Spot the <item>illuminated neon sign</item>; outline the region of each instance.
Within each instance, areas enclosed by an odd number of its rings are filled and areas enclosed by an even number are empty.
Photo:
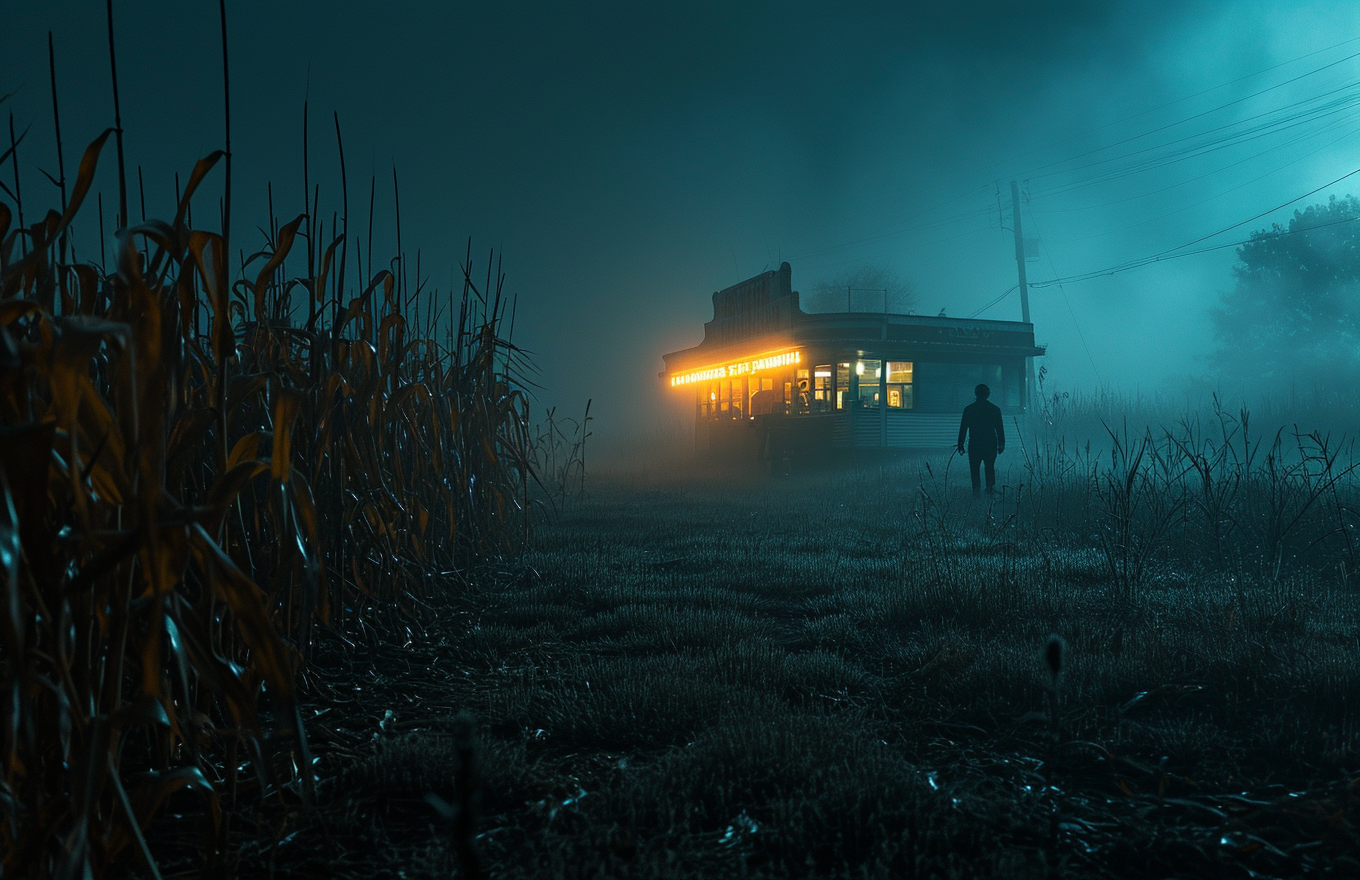
[[[675,375],[670,378],[671,387],[675,387],[750,374],[800,364],[802,352],[795,350],[786,352],[704,368]]]

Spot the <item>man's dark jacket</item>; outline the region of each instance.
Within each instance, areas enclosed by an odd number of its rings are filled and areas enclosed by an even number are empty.
[[[980,399],[964,408],[958,439],[958,447],[963,448],[967,436],[969,453],[988,455],[994,454],[1004,449],[1005,441],[1003,420],[1000,408],[985,399]]]

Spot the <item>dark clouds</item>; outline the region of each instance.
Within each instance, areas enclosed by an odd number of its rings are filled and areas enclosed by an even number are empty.
[[[370,173],[378,179],[374,252],[394,251],[392,166],[400,172],[403,245],[441,289],[472,234],[476,253],[503,248],[510,287],[522,295],[517,334],[544,367],[544,401],[579,409],[590,396],[605,433],[649,428],[663,411],[659,353],[698,342],[714,290],[790,259],[799,289],[861,263],[882,263],[919,283],[924,309],[968,315],[1014,283],[1014,259],[995,199],[1013,177],[1030,178],[1029,229],[1044,240],[1031,279],[1074,274],[1158,251],[1247,217],[1343,173],[1356,144],[1321,133],[1254,158],[1254,145],[1076,189],[1071,165],[1045,166],[1221,104],[1310,67],[1309,61],[1167,106],[1163,105],[1360,35],[1360,11],[1338,3],[1062,2],[822,4],[230,3],[238,241],[264,220],[265,182],[272,180],[276,214],[301,212],[301,103],[310,88],[312,170],[327,221],[341,200],[331,112],[338,109],[346,138],[352,229],[363,239]],[[1072,386],[1146,387],[1200,368],[1206,309],[1229,282],[1230,251],[1034,294],[1034,319],[1054,376]],[[216,4],[115,3],[129,162],[144,166],[149,214],[168,214],[173,175],[221,144]],[[111,119],[103,3],[68,1],[9,10],[0,43],[0,93],[22,89],[5,107],[34,129],[24,148],[27,199],[43,191],[36,168],[53,166],[44,38],[50,28],[57,42],[68,163]],[[1222,115],[1223,122],[1270,110],[1357,77],[1355,61]],[[986,315],[1018,317],[1013,297]],[[198,210],[209,210],[217,194],[206,189]],[[99,186],[115,191],[106,165]]]

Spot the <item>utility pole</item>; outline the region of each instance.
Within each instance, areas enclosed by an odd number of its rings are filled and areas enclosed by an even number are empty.
[[[1013,227],[1015,242],[1015,251],[1018,269],[1018,287],[1020,295],[1023,322],[1027,324],[1031,323],[1021,217],[1018,183],[1013,179],[1010,185],[1011,189],[1013,216]],[[1034,393],[1035,376],[1033,358],[1026,356],[1026,388],[1023,402],[1027,412]]]

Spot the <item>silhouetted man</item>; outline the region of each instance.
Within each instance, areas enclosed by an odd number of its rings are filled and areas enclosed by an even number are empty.
[[[998,454],[1004,451],[1005,444],[1004,427],[1000,408],[989,402],[990,390],[986,384],[978,384],[975,389],[976,401],[964,408],[958,439],[957,450],[959,454],[964,454],[966,438],[973,492],[975,497],[980,496],[981,484],[980,465],[985,462],[986,492],[992,495],[995,484],[995,461]]]

